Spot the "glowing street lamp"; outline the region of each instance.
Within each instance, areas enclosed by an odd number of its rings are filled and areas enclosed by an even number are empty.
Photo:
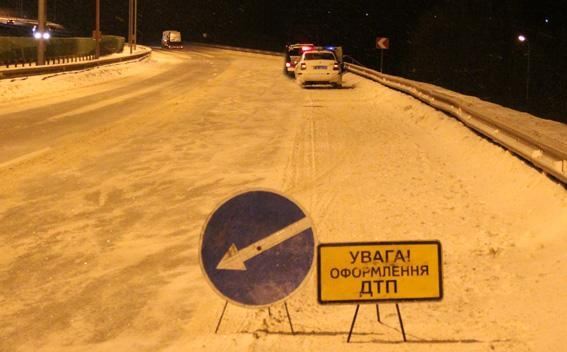
[[[527,52],[527,65],[526,80],[526,84],[525,93],[526,103],[528,103],[529,99],[529,92],[530,74],[530,70],[531,52],[530,43],[528,39],[525,35],[521,34],[517,36],[517,38],[519,42],[524,43],[526,44]]]

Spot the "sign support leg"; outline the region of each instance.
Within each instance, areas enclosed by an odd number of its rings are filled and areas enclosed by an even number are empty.
[[[404,342],[407,342],[405,331],[402,318],[399,307],[399,306],[396,302],[396,308],[402,333]]]
[[[284,304],[287,315],[291,330],[293,336],[294,334],[295,336],[295,334],[292,323],[288,308],[287,303],[288,302],[284,302]]]
[[[352,333],[354,328],[355,322],[357,318],[358,313],[360,305],[361,304],[357,304],[354,315],[351,325],[349,333],[347,340],[347,343],[349,343],[351,338]]]
[[[217,334],[220,327],[220,325],[224,316],[228,303],[228,301],[225,301],[225,304],[222,311],[221,315],[219,319],[215,330],[215,334]]]
[[[381,323],[381,319],[380,315],[379,304],[376,304],[376,311],[377,317],[377,321]]]

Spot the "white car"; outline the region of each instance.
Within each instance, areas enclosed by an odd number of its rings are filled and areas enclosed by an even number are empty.
[[[342,76],[343,72],[341,63],[338,61],[333,51],[327,50],[311,50],[303,53],[296,67],[295,72],[296,81],[303,87],[309,84],[329,84],[335,87],[341,87],[342,83]]]

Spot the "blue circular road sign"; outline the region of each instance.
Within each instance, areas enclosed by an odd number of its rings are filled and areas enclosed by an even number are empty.
[[[216,292],[229,301],[243,306],[266,306],[284,300],[300,287],[310,272],[314,261],[315,238],[311,221],[299,206],[282,195],[267,190],[256,190],[237,195],[222,204],[210,217],[201,236],[200,259],[204,274]]]

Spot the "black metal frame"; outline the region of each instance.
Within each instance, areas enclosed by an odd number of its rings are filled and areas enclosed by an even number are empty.
[[[403,341],[407,343],[407,340],[404,326],[403,321],[399,307],[398,303],[395,304],[399,322],[401,331],[403,337]],[[358,314],[360,306],[360,304],[357,304],[349,332],[347,339],[347,343],[350,343],[355,324]],[[379,308],[378,304],[376,304],[377,319],[380,324],[381,322]]]
[[[216,326],[215,333],[216,334],[218,333],[221,323],[223,319],[229,302],[225,301],[222,311]],[[295,335],[295,333],[292,322],[288,307],[287,302],[284,302],[284,306],[292,334],[293,335]],[[268,306],[268,313],[271,318],[272,316],[270,306]]]

